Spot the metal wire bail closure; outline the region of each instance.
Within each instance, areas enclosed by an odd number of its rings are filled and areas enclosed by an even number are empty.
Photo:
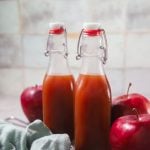
[[[67,44],[68,46],[67,41],[67,32],[65,27],[64,30],[65,43],[63,43],[65,53],[64,57],[67,58],[68,56],[68,48]],[[48,57],[50,53],[51,49],[49,46],[50,36],[51,36],[49,33],[47,40],[46,49],[44,53],[45,56]]]
[[[108,51],[107,48],[108,50],[107,41],[106,34],[104,29],[99,29],[102,31],[101,38],[102,36],[102,41],[100,43],[100,47],[99,47],[102,51],[103,49],[103,57],[102,55],[101,59],[104,65],[105,64],[106,64],[108,52],[106,51]],[[77,47],[77,53],[76,60],[79,60],[81,57],[81,50],[82,46],[80,45],[81,37],[83,33],[83,29],[84,30],[83,28],[80,33]]]
[[[107,42],[106,33],[104,29],[101,29],[102,33],[102,44],[101,42],[102,46],[101,44],[100,49],[102,49],[104,53],[103,52],[104,56],[102,58],[103,65],[104,63],[105,65],[108,58],[108,47]]]
[[[49,43],[50,35],[48,35],[46,47],[46,49],[44,53],[44,54],[47,58],[49,55]]]
[[[64,57],[67,58],[68,56],[68,49],[67,36],[67,32],[66,27],[64,30],[65,42],[63,45],[64,45],[65,55]]]
[[[81,48],[80,43],[82,34],[84,29],[82,29],[79,36],[77,47],[77,53],[76,60],[79,60],[81,57]]]

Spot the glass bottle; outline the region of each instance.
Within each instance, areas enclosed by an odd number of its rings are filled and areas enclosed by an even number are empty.
[[[82,63],[81,67],[80,74],[76,82],[75,105],[75,150],[109,150],[109,132],[111,116],[111,96],[110,87],[106,76],[104,71],[103,64],[105,64],[107,59],[107,44],[106,37],[104,29],[101,29],[99,23],[85,23],[82,30],[79,38],[78,47],[78,54],[77,59],[82,58]]]
[[[67,51],[67,35],[66,30],[63,24],[59,23],[50,23],[49,28],[49,34],[47,44],[47,49],[45,55],[50,57],[49,58],[49,63],[43,83],[43,119],[44,123],[48,126],[53,133],[68,133],[71,139],[72,140],[74,136],[74,79],[72,74],[71,74],[67,59],[68,54]]]

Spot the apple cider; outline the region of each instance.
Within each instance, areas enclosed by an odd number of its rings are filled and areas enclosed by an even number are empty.
[[[102,52],[106,53],[103,49],[99,49],[100,39],[104,31],[99,28],[99,24],[85,24],[81,34],[82,42],[81,46],[78,44],[81,48],[78,52],[78,57],[76,58],[82,57],[82,62],[80,74],[76,82],[75,105],[75,150],[110,150],[109,143],[109,134],[111,115],[110,117],[111,111],[111,96],[110,87],[106,76],[103,67],[103,63],[105,63],[106,59],[101,57]],[[103,56],[106,57],[106,55]]]
[[[46,55],[49,55],[49,65],[43,83],[43,119],[44,123],[48,126],[52,133],[67,133],[70,137],[72,141],[74,137],[74,80],[73,76],[70,72],[70,71],[67,59],[67,48],[66,35],[66,31],[63,25],[59,23],[51,23],[50,26],[49,36],[47,44],[47,50]]]
[[[72,75],[61,75],[63,76],[57,75],[46,75],[43,86],[43,100],[44,117],[44,121],[47,126],[51,129],[53,133],[68,133],[70,136],[72,140],[74,135],[73,133],[74,127],[73,119],[74,119],[73,115],[73,110],[74,94],[73,89],[74,91],[74,79]]]

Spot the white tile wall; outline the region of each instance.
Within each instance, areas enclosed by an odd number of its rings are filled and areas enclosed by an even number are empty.
[[[20,29],[19,24],[20,23],[19,20],[19,14],[18,9],[17,0],[13,0],[11,1],[0,1],[0,33],[18,33]]]
[[[107,34],[108,44],[108,58],[107,67],[112,68],[123,68],[124,66],[124,58],[125,60],[124,55],[124,34]]]
[[[128,2],[127,9],[126,14],[127,12],[127,21],[126,25],[128,30],[131,31],[145,31],[149,30],[150,24],[150,4],[149,0],[134,0],[136,1],[129,0]]]
[[[44,54],[46,48],[47,36],[43,36],[37,35],[39,36],[31,35],[24,35],[23,38],[23,42],[24,58],[24,63],[25,67],[43,67],[45,68],[47,66],[48,62],[48,57],[45,57]]]
[[[150,34],[138,33],[140,34],[128,34],[127,39],[126,46],[125,50],[126,48],[126,67],[133,67],[131,68],[137,67],[146,68],[150,67],[150,43],[149,45]]]
[[[37,84],[38,85],[42,85],[44,77],[46,70],[47,69],[24,69],[24,88],[31,86],[33,86]]]
[[[22,69],[0,69],[0,95],[9,96],[17,96],[22,92],[23,86],[23,73]]]
[[[86,6],[86,1],[84,0],[78,0],[74,1],[74,0],[67,1],[55,0],[57,1],[41,0],[36,0],[36,6],[34,1],[21,0],[21,5],[22,21],[23,33],[46,33],[47,29],[48,29],[47,25],[49,22],[58,21],[65,22],[67,27],[73,32],[78,31],[80,30],[81,22],[87,20],[87,15],[84,10],[84,6]],[[74,27],[74,23],[76,22],[76,24]]]
[[[20,35],[6,35],[2,34],[4,35],[0,35],[0,67],[4,68],[5,67],[22,67],[23,65],[23,51],[21,47],[21,40]]]
[[[127,69],[125,73],[125,92],[127,88],[130,81],[132,84],[132,86],[130,90],[131,94],[132,92],[136,93],[140,93],[149,98],[150,98],[150,69]]]
[[[47,29],[48,29],[47,25],[50,20],[51,20],[53,13],[53,1],[45,0],[36,0],[36,1],[20,0],[21,7],[22,21],[22,32],[25,33],[47,33]]]
[[[77,47],[78,39],[78,35],[74,36],[76,37],[70,37],[68,34],[68,40],[67,38],[68,43],[67,41],[68,45],[68,51],[70,55],[73,54],[75,54],[76,56],[77,52]]]
[[[102,23],[102,27],[103,27],[108,31],[112,32],[115,31],[120,32],[124,31],[125,27],[125,13],[126,5],[127,1],[125,0],[107,0],[103,1],[95,0],[88,0],[87,3],[88,10],[88,14],[86,14],[90,17],[88,19],[95,22],[99,22]]]
[[[112,69],[106,68],[106,74],[111,87],[112,96],[113,98],[120,95],[124,94],[124,70],[120,69]]]
[[[52,20],[54,20],[54,21],[59,19],[60,21],[65,22],[65,23],[67,27],[69,32],[79,32],[81,28],[82,22],[88,19],[88,15],[84,12],[86,12],[86,0],[74,0],[66,1],[66,3],[64,3],[64,1],[59,0],[54,4],[53,2],[53,8],[54,6],[53,12],[53,16]],[[75,26],[74,27],[74,22],[77,25]],[[64,16],[66,17],[63,17]]]

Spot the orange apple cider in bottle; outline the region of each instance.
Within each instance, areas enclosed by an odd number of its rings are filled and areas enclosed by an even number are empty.
[[[50,23],[49,28],[49,34],[47,44],[47,50],[45,54],[50,57],[49,58],[49,63],[48,67],[43,83],[43,119],[44,123],[48,126],[53,133],[66,133],[70,136],[71,140],[73,139],[74,135],[74,79],[72,74],[71,74],[67,59],[67,35],[66,30],[63,24],[59,23]]]
[[[82,63],[80,73],[76,83],[75,104],[75,150],[109,150],[109,133],[111,114],[111,96],[110,87],[106,76],[104,71],[103,64],[105,64],[107,59],[107,43],[106,39],[105,30],[100,28],[100,25],[97,23],[85,23],[82,30],[79,38],[78,47],[78,54],[77,59],[82,58]]]

